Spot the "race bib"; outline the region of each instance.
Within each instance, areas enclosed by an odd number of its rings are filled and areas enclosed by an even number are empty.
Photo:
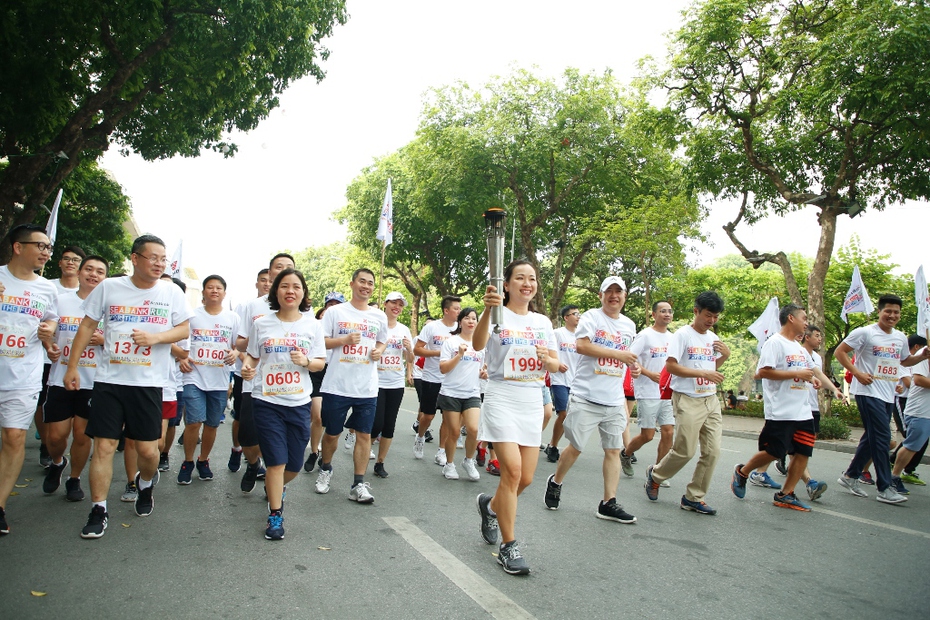
[[[344,363],[365,364],[371,364],[370,356],[371,350],[368,346],[361,344],[344,345],[340,350],[339,361]]]
[[[133,341],[131,332],[129,333],[118,333],[112,345],[109,362],[111,364],[117,364],[147,366],[151,366],[151,346],[136,345]]]
[[[703,395],[711,394],[715,394],[717,389],[717,385],[708,379],[702,378],[695,378],[695,393]]]
[[[403,370],[402,355],[382,355],[380,359],[378,368],[379,372],[397,372]]]
[[[198,342],[191,349],[192,364],[214,367],[220,367],[225,366],[225,359],[228,350],[222,342]]]
[[[875,373],[873,375],[874,379],[897,382],[900,377],[899,369],[900,365],[900,360],[893,358],[886,358],[877,364]]]
[[[96,356],[95,347],[88,346],[81,353],[78,366],[85,368],[96,368]],[[58,362],[62,365],[67,366],[69,361],[73,343],[73,337],[68,339],[61,351],[61,356]]]
[[[26,345],[30,332],[27,328],[21,326],[0,324],[0,356],[16,358],[23,358],[26,353]]]
[[[270,396],[298,395],[304,393],[304,374],[294,364],[286,363],[278,363],[276,364],[262,364],[262,395]]]
[[[598,358],[594,373],[597,375],[603,375],[615,377],[624,377],[626,373],[626,365],[617,359],[607,358]]]
[[[544,363],[539,360],[535,346],[513,346],[509,349],[507,357],[504,361],[504,379],[509,381],[522,382],[533,382],[543,380],[545,373]]]

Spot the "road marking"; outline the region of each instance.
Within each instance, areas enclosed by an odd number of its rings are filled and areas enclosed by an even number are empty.
[[[846,519],[860,523],[883,528],[902,533],[930,539],[930,533],[923,532],[860,517],[858,517],[817,507],[815,512],[822,513],[841,518]]]
[[[724,448],[721,448],[721,451],[723,451],[735,453],[740,452],[737,450],[728,449]]]
[[[404,517],[383,517],[384,521],[399,534],[417,551],[439,570],[451,581],[493,617],[502,620],[524,620],[535,619],[532,615],[484,579]]]

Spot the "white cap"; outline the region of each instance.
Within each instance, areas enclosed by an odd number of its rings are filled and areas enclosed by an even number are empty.
[[[625,292],[627,289],[624,280],[618,276],[609,276],[602,281],[599,289],[600,293],[605,292],[612,284],[616,284]]]
[[[385,297],[385,302],[392,301],[402,301],[405,307],[407,304],[405,299],[403,295],[399,292],[391,292]]]

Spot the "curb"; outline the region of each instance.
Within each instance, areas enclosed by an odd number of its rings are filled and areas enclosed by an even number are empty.
[[[858,444],[857,442],[819,440],[815,442],[815,448],[821,450],[827,450],[844,453],[853,454]],[[722,434],[725,436],[753,440],[758,439],[759,433],[746,431],[724,429]],[[925,455],[921,460],[921,464],[930,464],[930,455]]]

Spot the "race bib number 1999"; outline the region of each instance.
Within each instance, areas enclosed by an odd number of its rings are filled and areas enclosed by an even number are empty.
[[[545,372],[544,363],[538,359],[537,350],[532,346],[512,346],[504,362],[504,378],[509,381],[526,382],[531,382],[543,380]]]

